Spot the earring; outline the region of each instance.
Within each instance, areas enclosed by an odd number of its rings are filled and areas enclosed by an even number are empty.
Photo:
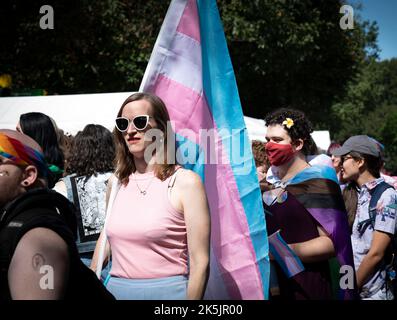
[[[28,181],[24,181],[23,184],[25,186],[27,186],[29,184]]]

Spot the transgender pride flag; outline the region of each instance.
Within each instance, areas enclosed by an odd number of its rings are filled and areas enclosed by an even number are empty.
[[[268,246],[265,221],[260,191],[243,116],[234,74],[220,18],[215,0],[173,0],[170,5],[141,84],[140,91],[154,93],[161,97],[167,105],[176,135],[184,146],[193,144],[198,152],[195,165],[186,166],[200,174],[205,184],[211,215],[211,264],[210,277],[205,298],[210,299],[268,299],[269,275]],[[201,129],[213,130],[215,139],[209,148],[200,134]],[[218,164],[209,164],[207,151],[211,149],[218,158]]]

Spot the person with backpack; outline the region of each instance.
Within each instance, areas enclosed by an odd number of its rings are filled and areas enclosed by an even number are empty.
[[[98,300],[114,300],[113,296],[107,291],[92,271],[81,262],[75,242],[77,226],[74,207],[65,197],[47,188],[47,178],[50,173],[41,148],[35,141],[26,135],[12,130],[0,130],[0,287],[0,302],[14,299],[21,300],[36,300],[63,299],[80,300],[88,298]]]
[[[70,149],[70,153],[66,159],[65,176],[57,183],[53,189],[68,198],[77,207],[78,237],[77,244],[82,261],[89,267],[91,263],[93,253],[95,248],[96,242],[103,227],[106,212],[105,199],[108,181],[114,169],[113,164],[115,153],[115,148],[112,133],[106,128],[100,125],[94,124],[88,124],[75,137],[72,145]]]
[[[387,184],[380,175],[380,171],[382,164],[382,155],[378,144],[371,138],[365,135],[357,135],[346,140],[343,146],[333,151],[333,155],[342,157],[342,174],[344,180],[349,181],[349,185],[344,189],[343,194],[352,228],[351,236],[358,287],[361,299],[370,300],[392,300],[395,294],[392,281],[394,277],[395,269],[394,255],[395,251],[396,214],[397,192],[391,185]]]

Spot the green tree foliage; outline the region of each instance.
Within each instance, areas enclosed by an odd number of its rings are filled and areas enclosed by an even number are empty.
[[[380,138],[386,147],[386,166],[385,164],[386,169],[390,171],[393,175],[397,175],[397,105],[391,106],[388,111],[388,116],[384,120],[385,124],[381,133],[380,134]]]
[[[291,106],[305,111],[317,129],[330,129],[333,137],[342,141],[350,135],[367,132],[385,143],[387,150],[390,143],[395,143],[395,111],[389,112],[389,106],[397,105],[397,60],[377,62],[377,24],[361,20],[356,9],[354,30],[342,30],[339,25],[343,0],[217,0],[221,15],[237,80],[244,113],[251,116],[263,118],[266,113],[280,107]],[[25,89],[45,89],[51,94],[106,92],[136,90],[139,85],[170,1],[148,0],[50,0],[3,0],[0,9],[0,74],[11,74],[14,92]],[[39,9],[44,4],[50,4],[54,10],[55,30],[42,30],[39,26],[40,16]]]
[[[152,0],[142,1],[116,0],[62,0],[40,1],[5,0],[0,11],[0,33],[2,41],[0,52],[0,73],[12,74],[14,91],[26,88],[45,88],[52,94],[128,91],[136,90],[139,85],[168,6],[168,2]],[[54,10],[54,30],[43,30],[38,26],[42,15],[38,12],[43,4],[50,4]]]
[[[397,128],[395,123],[397,114],[397,58],[380,62],[374,61],[370,61],[364,64],[354,80],[350,82],[346,95],[338,102],[333,105],[332,109],[333,113],[332,130],[335,139],[342,142],[350,136],[358,134],[367,134],[375,138],[385,145],[387,159],[386,164],[386,168],[391,171],[397,170]]]
[[[290,106],[306,111],[317,128],[328,128],[330,108],[335,98],[344,94],[346,85],[354,76],[368,56],[377,56],[376,40],[376,25],[356,20],[354,30],[341,30],[339,23],[341,16],[339,10],[343,3],[338,0],[304,0],[300,1],[286,0],[257,0],[253,1],[221,0],[220,7],[239,87],[240,95],[246,113],[261,118],[267,112],[279,107]]]
[[[324,117],[334,96],[343,91],[345,83],[350,80],[358,65],[366,57],[363,49],[367,43],[365,27],[359,26],[352,31],[343,31],[339,26],[341,0],[257,0],[253,1],[233,0],[219,0],[218,2],[236,73],[245,114],[261,117],[268,111],[281,106],[294,106],[310,112],[314,122],[324,123]],[[2,36],[6,45],[2,47],[0,60],[4,70],[0,71],[13,75],[14,89],[39,87],[48,89],[50,93],[76,93],[133,90],[138,87],[166,11],[169,1],[145,0],[138,1],[122,0],[50,0],[55,12],[55,30],[43,30],[39,28],[39,9],[43,1],[5,0],[1,14]]]

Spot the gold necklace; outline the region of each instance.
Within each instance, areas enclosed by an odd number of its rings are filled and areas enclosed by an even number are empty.
[[[134,175],[134,180],[138,189],[143,196],[145,196],[147,193],[147,191],[152,182],[155,177],[155,175],[151,178],[148,184],[145,189],[142,190],[139,186],[137,182],[135,172]]]

